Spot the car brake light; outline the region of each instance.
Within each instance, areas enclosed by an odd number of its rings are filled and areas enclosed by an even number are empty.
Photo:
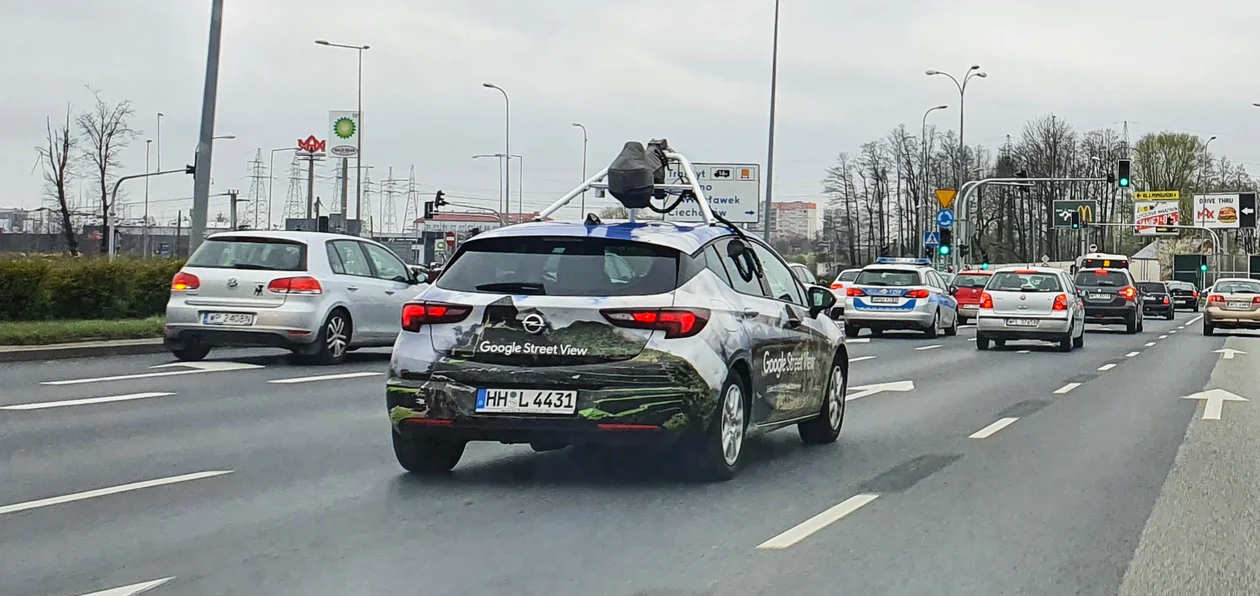
[[[1131,286],[1127,286],[1118,290],[1118,294],[1128,300],[1133,300],[1137,293],[1137,289]]]
[[[1200,295],[1198,291],[1193,291],[1192,293],[1192,297],[1196,299],[1198,299]]]
[[[697,308],[687,309],[663,308],[661,309],[618,309],[602,310],[601,314],[612,324],[619,327],[665,331],[665,338],[669,339],[694,336],[702,330],[710,317],[710,310]]]
[[[843,283],[839,281],[834,281],[831,285],[831,289],[834,290],[839,290],[844,288]]]
[[[1252,302],[1254,304],[1260,304],[1260,296],[1254,296]]]
[[[1052,307],[1052,310],[1057,311],[1063,311],[1067,310],[1067,294],[1058,294],[1054,299]]]
[[[1108,273],[1108,270],[1104,269],[1099,269],[1095,270],[1095,273],[1099,275],[1103,275]]]
[[[173,278],[171,284],[171,289],[177,291],[198,290],[200,283],[199,278],[192,274],[180,271]]]
[[[982,292],[980,304],[979,308],[984,309],[993,309],[993,298],[991,294],[987,292]]]
[[[1212,303],[1221,302],[1221,303],[1225,302],[1223,296],[1214,294],[1208,296],[1207,302]]]
[[[417,303],[408,303],[403,306],[401,316],[401,325],[404,331],[418,332],[424,324],[442,324],[459,322],[466,318],[472,311],[471,306],[432,302],[419,302]]]
[[[271,281],[268,285],[268,290],[274,293],[283,294],[294,294],[315,295],[322,294],[322,287],[318,280],[312,277],[298,277],[278,278]]]
[[[910,298],[925,299],[929,297],[929,292],[925,289],[914,289],[906,293],[906,296]]]
[[[858,297],[865,296],[865,292],[860,288],[850,287],[846,289],[846,296],[851,297]]]
[[[1035,270],[1024,269],[1026,270],[1018,270],[1014,271],[1014,273],[1023,275],[1032,274],[1036,274],[1039,272]]]
[[[1170,301],[1169,297],[1165,296],[1163,299],[1163,303],[1164,305],[1168,305],[1170,302]]]

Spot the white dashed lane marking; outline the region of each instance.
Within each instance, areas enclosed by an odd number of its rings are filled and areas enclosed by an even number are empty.
[[[1145,345],[1145,347],[1151,347],[1157,344],[1153,341],[1151,342],[1147,342]]]
[[[1097,369],[1097,370],[1102,371],[1107,371],[1112,369],[1116,367],[1116,364],[1112,363],[1110,363],[1102,366]]]
[[[81,596],[136,596],[154,589],[171,581],[174,577],[173,576],[155,580],[128,585],[90,593]]]
[[[172,392],[148,392],[131,394],[48,402],[41,402],[3,406],[0,410],[11,410],[15,411],[26,410],[35,410],[62,407],[117,402],[150,398],[171,396],[177,394]]]
[[[877,499],[879,495],[875,493],[864,493],[853,496],[796,526],[764,542],[755,548],[759,550],[782,550],[796,544]]]
[[[851,363],[864,361],[874,359],[877,357],[872,355],[870,356],[865,356],[850,358],[849,362]]]
[[[1140,352],[1136,351],[1128,353],[1124,356],[1127,358],[1132,358],[1140,354]]]
[[[932,345],[922,346],[915,348],[915,351],[924,351],[939,348],[943,346],[939,344],[935,344],[937,345]]]
[[[269,383],[280,384],[291,384],[355,378],[383,375],[385,373],[373,371],[346,373],[327,375],[278,379],[269,381]]]
[[[1163,339],[1167,339],[1168,337],[1168,335],[1164,334],[1166,335],[1161,335],[1157,338],[1161,340]]]
[[[0,515],[18,512],[120,493],[214,477],[232,473],[232,470],[214,470],[139,482],[104,488],[4,506],[0,506]]]
[[[1069,383],[1053,392],[1056,394],[1065,394],[1080,386],[1082,383]]]
[[[1017,421],[1018,417],[1003,418],[976,432],[968,437],[972,439],[985,439],[990,437]]]

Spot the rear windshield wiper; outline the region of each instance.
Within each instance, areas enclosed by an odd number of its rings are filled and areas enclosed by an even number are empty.
[[[229,268],[244,270],[280,270],[280,268],[263,265],[246,263],[239,263],[230,266]]]
[[[528,294],[545,295],[546,293],[544,284],[533,282],[498,282],[476,285],[475,289],[480,291],[497,292],[511,292]]]

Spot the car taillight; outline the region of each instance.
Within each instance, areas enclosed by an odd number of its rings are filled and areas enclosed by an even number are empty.
[[[1192,297],[1196,299],[1198,299],[1200,295],[1198,291],[1193,291],[1192,293]]]
[[[1207,303],[1221,303],[1225,302],[1224,297],[1220,295],[1213,294],[1208,296]]]
[[[1260,304],[1260,296],[1254,296],[1252,302],[1254,304]]]
[[[840,290],[844,287],[842,282],[836,281],[835,281],[830,286],[832,290]]]
[[[1057,311],[1063,311],[1067,310],[1067,303],[1068,299],[1066,294],[1058,294],[1054,299],[1052,306],[1052,310]]]
[[[865,296],[865,292],[860,288],[851,287],[846,289],[846,296],[851,297],[858,297]]]
[[[1131,286],[1127,286],[1118,290],[1118,294],[1128,300],[1133,300],[1137,293],[1137,289]]]
[[[408,303],[403,306],[401,314],[401,325],[403,330],[417,333],[424,324],[442,324],[459,322],[466,318],[472,311],[471,306],[432,302],[420,302],[416,303]]]
[[[710,317],[710,310],[696,308],[688,309],[662,308],[664,309],[627,309],[601,310],[601,314],[612,324],[619,327],[665,331],[665,338],[680,338],[693,336],[702,330]]]
[[[199,278],[192,274],[180,271],[173,278],[171,284],[171,290],[180,291],[195,290],[199,288],[200,282]]]
[[[984,309],[993,309],[993,300],[992,295],[987,292],[982,292],[980,304],[979,308]]]
[[[925,299],[929,297],[929,292],[925,289],[917,289],[908,291],[905,295],[910,298]]]
[[[293,277],[273,279],[268,285],[268,291],[280,294],[294,294],[315,295],[322,294],[322,287],[318,280],[312,277],[302,276],[300,277]]]
[[[1163,303],[1164,305],[1168,305],[1170,302],[1170,301],[1169,297],[1165,296],[1163,299]]]

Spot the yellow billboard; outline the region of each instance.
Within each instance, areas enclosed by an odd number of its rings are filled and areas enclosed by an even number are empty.
[[[1138,191],[1134,192],[1133,201],[1177,201],[1180,197],[1180,192],[1175,190],[1169,191]]]

